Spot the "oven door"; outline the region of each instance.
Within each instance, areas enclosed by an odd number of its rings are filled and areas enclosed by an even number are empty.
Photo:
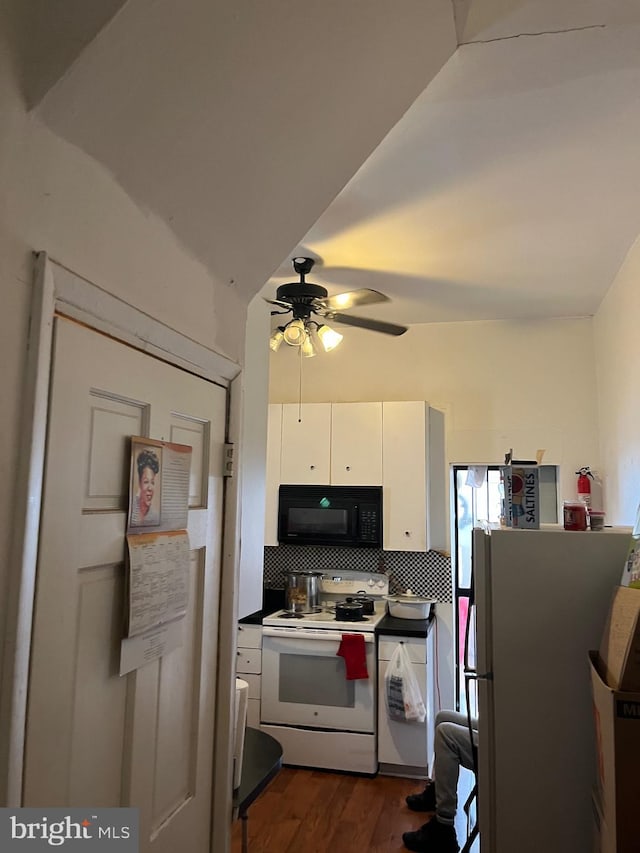
[[[354,732],[374,733],[376,684],[375,634],[364,633],[368,679],[346,680],[345,661],[336,654],[342,638],[341,632],[324,629],[292,629],[263,627],[262,677],[261,682],[261,721],[267,723]]]

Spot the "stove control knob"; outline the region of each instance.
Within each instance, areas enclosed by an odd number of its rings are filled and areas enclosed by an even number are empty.
[[[375,585],[375,581],[371,577],[368,581],[368,586],[371,588]]]
[[[382,588],[384,587],[384,583],[382,580],[378,580],[380,581],[377,581],[376,585],[378,588]]]

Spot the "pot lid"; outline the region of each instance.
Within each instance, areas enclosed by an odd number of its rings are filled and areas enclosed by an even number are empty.
[[[324,573],[317,571],[292,570],[285,573],[286,576],[307,577],[324,577]]]
[[[389,595],[384,596],[385,600],[393,602],[415,604],[420,604],[437,603],[437,600],[433,598],[419,596],[409,592],[403,594]]]

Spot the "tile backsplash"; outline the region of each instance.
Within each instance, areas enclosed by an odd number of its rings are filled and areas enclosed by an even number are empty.
[[[368,572],[386,572],[389,576],[391,593],[402,592],[409,588],[416,594],[432,597],[441,602],[452,602],[451,559],[435,551],[422,552],[386,551],[379,549],[300,546],[288,545],[283,546],[268,546],[264,548],[264,586],[268,589],[279,589],[285,586],[285,573],[289,571],[312,570],[328,571],[333,570],[346,570]]]

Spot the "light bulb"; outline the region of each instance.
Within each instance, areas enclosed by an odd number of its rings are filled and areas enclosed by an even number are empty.
[[[272,351],[277,352],[284,338],[283,332],[281,328],[279,328],[271,335],[269,342],[269,346]]]
[[[317,330],[318,337],[319,337],[325,351],[328,352],[336,348],[343,339],[343,336],[325,324],[322,324]]]
[[[294,319],[285,328],[283,333],[284,341],[291,346],[300,346],[303,344],[306,334],[306,330],[302,319]]]
[[[316,356],[316,351],[312,341],[311,336],[307,330],[305,339],[301,347],[302,355],[309,358]]]

